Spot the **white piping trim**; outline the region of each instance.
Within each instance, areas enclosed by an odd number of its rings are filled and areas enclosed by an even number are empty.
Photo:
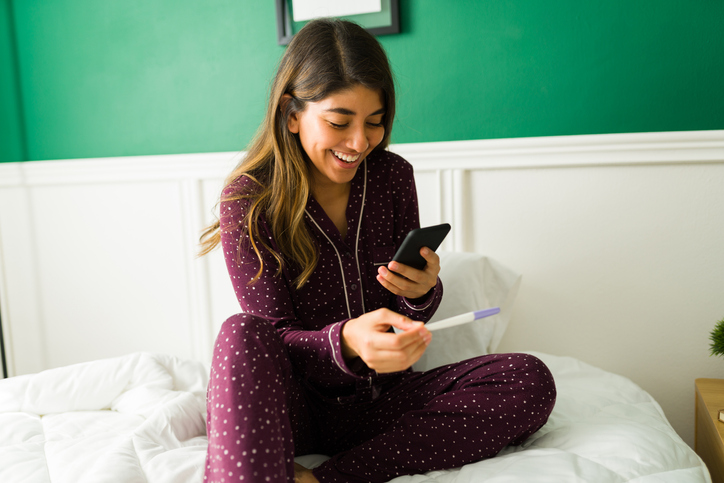
[[[323,234],[335,251],[338,258],[343,284],[344,291],[348,314],[348,318],[352,318],[347,292],[346,280],[345,280],[343,263],[341,258],[339,252],[334,244],[331,240],[313,218],[305,208],[305,212],[310,219],[319,230]]]
[[[364,297],[362,288],[362,278],[359,263],[359,259],[358,254],[359,252],[358,247],[361,228],[361,224],[366,198],[367,176],[367,172],[366,157],[364,161],[364,175],[363,194],[362,203],[359,215],[358,225],[356,237],[355,248],[355,257],[360,285],[360,293],[362,305],[362,309],[363,313],[366,313],[366,310],[364,302]]]
[[[348,299],[346,281],[344,273],[344,269],[342,260],[336,247],[332,241],[317,223],[305,208],[305,212],[309,218],[328,241],[335,251],[340,265],[340,271],[342,278],[346,304],[348,313],[348,318],[351,319],[352,317]],[[332,329],[328,333],[328,337],[333,358],[338,367],[345,372],[349,372],[345,368],[345,366],[339,362],[332,337]]]
[[[328,337],[330,345],[332,351],[332,355],[335,362],[338,366],[341,369],[345,372],[350,372],[346,370],[344,365],[339,362],[337,355],[337,351],[336,351],[334,346],[334,342],[332,338],[332,331],[331,329],[328,333]],[[340,340],[341,338],[341,329],[340,331]],[[341,347],[340,350],[341,352]]]
[[[436,297],[432,296],[429,302],[424,307],[418,308],[415,307],[411,305],[406,297],[402,297],[405,303],[411,310],[418,311],[418,312],[423,311],[430,307],[430,306],[433,302],[435,298]]]

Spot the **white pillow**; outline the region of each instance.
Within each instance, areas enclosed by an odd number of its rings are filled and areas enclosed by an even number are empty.
[[[493,259],[476,253],[451,252],[439,252],[441,266],[440,277],[444,290],[441,304],[430,322],[436,321],[464,313],[494,307],[500,307],[500,313],[471,323],[434,332],[432,342],[423,356],[412,368],[417,371],[423,371],[443,365],[494,352],[503,336],[510,318],[513,303],[517,294],[521,280],[521,275]]]

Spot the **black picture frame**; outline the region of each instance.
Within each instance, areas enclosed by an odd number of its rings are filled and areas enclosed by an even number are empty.
[[[361,25],[372,34],[377,36],[382,35],[396,34],[400,32],[399,13],[399,0],[382,0],[389,3],[390,21],[385,25],[365,26],[365,15],[353,15],[345,18],[355,21]],[[276,13],[278,45],[287,45],[291,40],[294,35],[294,30],[289,5],[290,0],[276,0]]]

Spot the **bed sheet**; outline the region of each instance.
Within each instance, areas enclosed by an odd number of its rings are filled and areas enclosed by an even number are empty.
[[[80,364],[0,381],[0,482],[49,483],[202,482],[207,440],[205,434],[205,394],[208,370],[204,365],[159,354],[139,353],[123,357]],[[459,468],[396,478],[393,483],[554,482],[665,482],[680,483],[712,481],[703,463],[673,430],[656,401],[631,381],[570,358],[534,353],[550,366],[558,386],[558,400],[548,423],[522,446],[505,448],[498,457]],[[320,464],[325,456],[309,455],[297,459],[305,465]]]

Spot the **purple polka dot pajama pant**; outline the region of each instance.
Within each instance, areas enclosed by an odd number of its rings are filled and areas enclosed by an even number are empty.
[[[496,354],[483,356],[423,372],[404,372],[378,377],[371,388],[367,379],[361,379],[355,395],[345,398],[328,398],[303,384],[295,376],[280,337],[269,321],[247,314],[240,314],[226,321],[218,337],[213,359],[208,394],[207,430],[209,438],[205,482],[294,482],[294,456],[312,453],[328,454],[333,457],[312,471],[320,482],[386,482],[397,476],[455,467],[494,456],[508,444],[519,444],[545,424],[555,402],[556,390],[550,371],[538,358],[525,354]]]

